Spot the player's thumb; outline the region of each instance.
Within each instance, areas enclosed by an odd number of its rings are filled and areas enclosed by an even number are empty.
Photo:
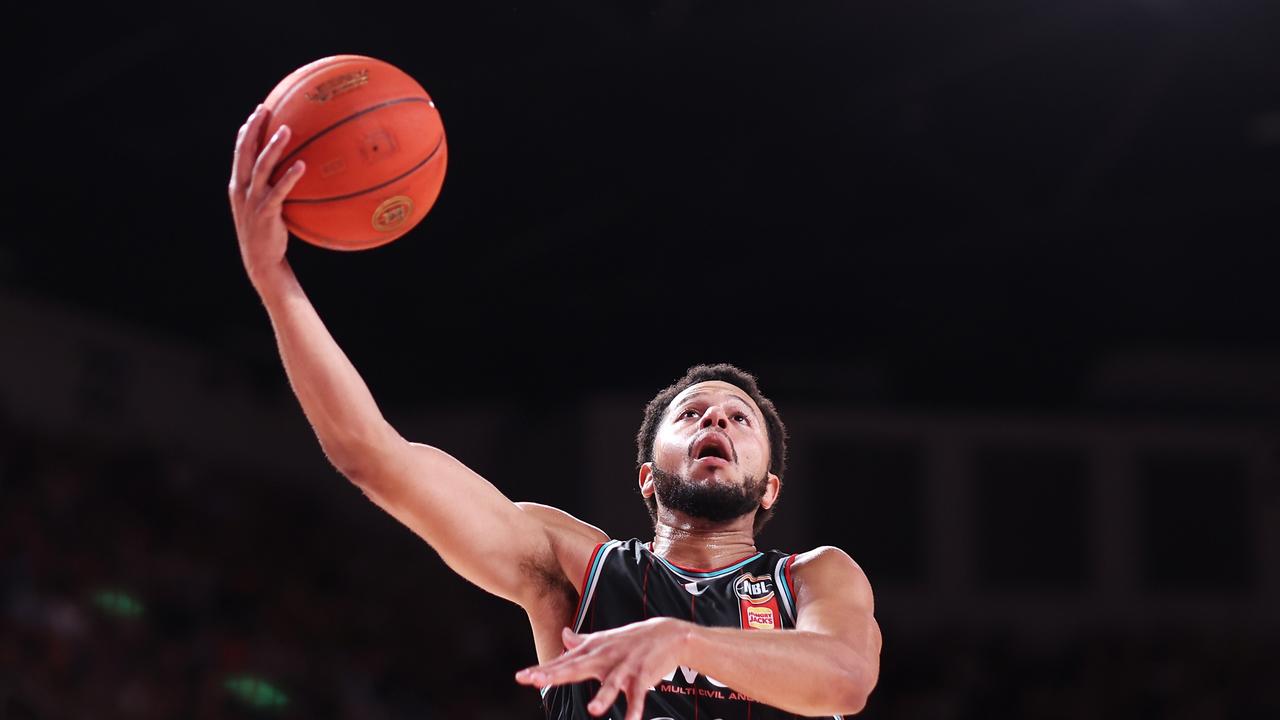
[[[585,640],[585,636],[575,633],[569,626],[562,629],[562,638],[566,649],[572,649],[582,644]]]

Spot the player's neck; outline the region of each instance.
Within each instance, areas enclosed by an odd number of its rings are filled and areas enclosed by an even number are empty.
[[[730,565],[756,553],[752,530],[754,513],[723,523],[712,523],[688,517],[664,508],[660,514],[656,525],[652,549],[655,554],[678,566],[700,569],[714,569]]]

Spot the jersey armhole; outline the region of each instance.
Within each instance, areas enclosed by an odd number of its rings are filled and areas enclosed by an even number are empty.
[[[783,610],[790,619],[794,628],[797,616],[791,579],[791,564],[796,556],[792,554],[779,559],[774,571],[774,575]]]
[[[574,615],[574,632],[580,631],[581,621],[594,585],[595,578],[599,575],[595,572],[597,563],[604,547],[610,542],[606,541],[596,545],[592,552],[588,562],[585,567],[578,605]]]

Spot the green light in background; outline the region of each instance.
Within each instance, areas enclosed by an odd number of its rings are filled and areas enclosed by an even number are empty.
[[[133,596],[120,590],[101,590],[93,594],[92,599],[93,604],[108,614],[118,617],[131,618],[141,617],[145,610],[144,606]]]
[[[240,700],[256,708],[278,708],[287,705],[289,701],[285,694],[263,679],[251,676],[244,675],[228,678],[224,683],[224,688]]]

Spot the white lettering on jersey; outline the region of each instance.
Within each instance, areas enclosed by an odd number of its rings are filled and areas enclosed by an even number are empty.
[[[682,675],[686,683],[691,685],[694,684],[699,674],[696,670],[685,666],[680,666],[661,678],[663,681],[674,681],[677,671]],[[702,676],[711,684],[725,689],[728,686],[706,675]]]

